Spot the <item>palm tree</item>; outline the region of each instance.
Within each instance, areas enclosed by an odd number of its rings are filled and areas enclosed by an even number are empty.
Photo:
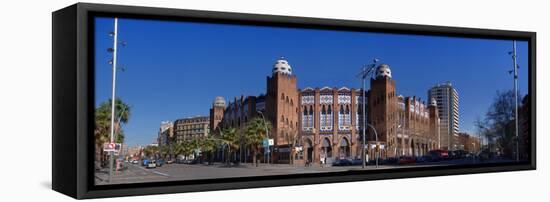
[[[95,156],[96,166],[105,162],[102,156],[103,144],[110,141],[111,117],[111,100],[103,102],[95,109],[95,126],[94,130],[95,148],[96,155]],[[119,99],[115,99],[115,123],[114,127],[115,131],[115,142],[122,143],[125,137],[124,132],[122,129],[122,124],[127,124],[129,120],[130,116],[130,107],[125,103]]]
[[[145,147],[143,151],[146,157],[151,158],[149,157],[153,156],[158,153],[159,149],[157,146],[149,146]]]
[[[216,139],[213,138],[209,136],[208,137],[204,137],[200,139],[202,152],[207,154],[208,164],[209,165],[213,164],[212,163],[212,153],[216,148]]]
[[[191,143],[192,142],[188,140],[184,140],[180,142],[176,145],[176,154],[184,156],[185,160],[193,151],[193,148]]]
[[[110,120],[110,113],[106,104],[102,103],[95,111],[95,126],[94,130],[95,148],[95,166],[97,170],[102,166],[105,161],[102,157],[102,149],[104,143],[109,141],[109,135],[108,137],[109,132]]]
[[[233,153],[233,150],[237,148],[238,148],[239,144],[238,145],[239,141],[238,131],[234,128],[227,128],[223,129],[221,140],[222,138],[223,142],[227,145],[228,150],[227,155],[228,153],[228,157],[226,161],[228,165],[229,163],[229,159]]]
[[[159,150],[161,155],[161,158],[166,159],[167,159],[167,158],[170,154],[171,149],[170,146],[171,145],[162,145]]]
[[[245,135],[246,145],[250,147],[252,149],[253,153],[253,162],[254,162],[256,166],[258,166],[257,155],[259,151],[262,144],[262,142],[266,137],[266,127],[268,131],[272,128],[271,123],[267,122],[266,121],[265,123],[263,119],[257,117],[248,122],[247,127],[246,125]]]

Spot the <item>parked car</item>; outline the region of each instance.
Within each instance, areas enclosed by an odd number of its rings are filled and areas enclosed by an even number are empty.
[[[155,161],[148,161],[146,168],[148,169],[155,168],[157,167],[157,163],[156,165]]]
[[[460,159],[465,158],[468,152],[467,152],[464,150],[457,150],[449,152],[449,158],[452,159]]]
[[[332,165],[335,166],[350,166],[352,165],[352,161],[347,159],[339,159],[335,161],[334,161]]]
[[[352,165],[362,165],[363,164],[363,160],[361,159],[353,159],[352,161],[351,159]]]
[[[411,164],[416,162],[416,159],[414,157],[410,156],[402,156],[404,157],[400,157],[398,163],[399,164]]]
[[[197,164],[198,162],[198,160],[196,159],[178,159],[177,158],[176,163],[181,164]]]
[[[132,162],[130,163],[135,164],[139,164],[139,161],[137,160],[132,160]]]
[[[399,160],[399,159],[394,157],[390,157],[388,158],[387,158],[383,160],[382,160],[381,164],[384,165],[389,165],[398,164]]]
[[[159,159],[155,161],[155,162],[158,167],[162,167],[163,164],[164,166],[165,162],[163,159]]]
[[[166,160],[166,164],[172,164],[176,161],[172,160],[168,160],[167,162]]]
[[[143,159],[142,162],[142,166],[148,166],[148,165],[151,161],[148,159]]]
[[[418,157],[416,158],[416,162],[419,163],[421,163],[432,162],[433,160],[431,155],[423,155],[425,156]]]
[[[431,155],[433,160],[434,158],[434,161],[437,161],[449,159],[449,155],[448,151],[444,150],[431,150],[430,152],[429,150],[430,157]]]

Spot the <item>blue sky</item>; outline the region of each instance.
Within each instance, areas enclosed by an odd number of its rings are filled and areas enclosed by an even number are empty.
[[[513,77],[506,72],[512,68],[512,58],[506,53],[512,49],[513,41],[374,33],[251,26],[195,23],[130,19],[119,19],[119,40],[127,42],[127,47],[119,47],[118,62],[126,70],[117,74],[117,96],[132,106],[132,116],[125,129],[127,145],[149,144],[156,138],[160,122],[198,115],[208,115],[208,111],[215,96],[222,96],[228,99],[242,95],[257,95],[265,92],[266,80],[276,59],[283,56],[287,59],[298,79],[298,87],[359,87],[359,81],[355,76],[363,65],[369,63],[375,57],[390,65],[398,93],[407,96],[416,95],[427,101],[427,90],[436,83],[451,81],[460,95],[460,130],[473,132],[473,122],[477,116],[483,117],[497,91],[513,89]],[[106,51],[114,43],[108,33],[112,31],[114,20],[110,18],[97,18],[95,31],[96,105],[110,98],[112,71],[108,62],[113,56]],[[519,84],[522,95],[527,92],[527,78],[528,46],[526,41],[518,41]]]

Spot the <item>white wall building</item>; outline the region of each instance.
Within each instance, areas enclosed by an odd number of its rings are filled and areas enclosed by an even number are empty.
[[[440,144],[442,149],[454,150],[457,149],[457,145],[459,130],[459,94],[449,81],[444,83],[438,84],[429,89],[428,94],[429,100],[433,99],[436,101],[440,119]]]

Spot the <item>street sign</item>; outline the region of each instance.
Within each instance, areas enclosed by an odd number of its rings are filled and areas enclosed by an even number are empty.
[[[116,152],[120,150],[121,148],[121,144],[119,143],[104,143],[103,147],[103,151],[108,152]]]
[[[274,144],[274,139],[269,139],[269,146],[273,146]]]

